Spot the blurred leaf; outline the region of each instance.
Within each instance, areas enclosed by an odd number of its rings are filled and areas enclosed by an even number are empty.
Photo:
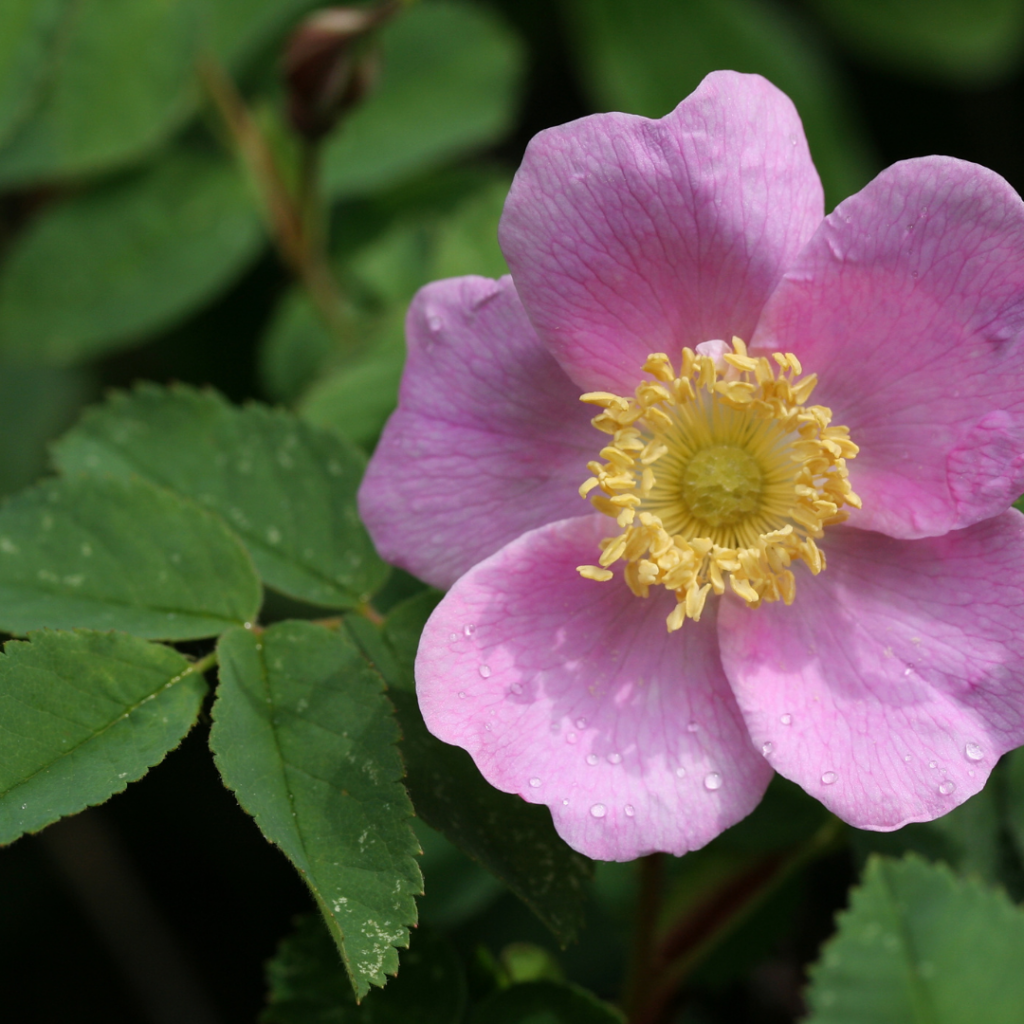
[[[968,85],[990,83],[1013,72],[1020,66],[1024,43],[1024,2],[1020,0],[806,0],[814,10],[854,52],[899,70]]]
[[[358,998],[373,984],[380,985],[399,967],[395,946],[408,944],[408,926],[416,922],[415,894],[422,892],[422,879],[414,856],[419,848],[410,826],[412,810],[401,783],[402,767],[396,744],[398,731],[378,673],[371,670],[346,632],[332,632],[309,622],[279,622],[260,635],[240,628],[226,633],[219,642],[220,680],[210,741],[221,775],[266,836],[284,851],[308,884],[345,963]]]
[[[1005,794],[1006,822],[1019,858],[1024,862],[1024,748],[1019,748],[1007,754],[1003,760],[1005,764]]]
[[[48,481],[11,499],[0,508],[0,629],[19,635],[38,628],[116,629],[148,638],[175,640],[212,636],[255,617],[261,598],[259,582],[244,548],[218,518],[169,492],[136,478],[118,479],[77,476]]]
[[[904,1024],[911,1021],[933,1024],[960,1024],[982,1017],[987,1024],[1018,1024],[1024,1002],[1024,916],[1000,890],[989,888],[975,880],[959,880],[943,865],[930,865],[912,854],[901,861],[874,856],[868,861],[861,886],[852,890],[850,908],[838,916],[838,934],[825,946],[821,961],[811,969],[812,984],[806,996],[812,1010],[808,1024]]]
[[[275,401],[290,402],[298,398],[329,362],[340,357],[340,346],[303,290],[295,285],[280,301],[263,338],[258,358],[261,383],[266,394]]]
[[[909,824],[894,832],[885,833],[851,830],[850,839],[855,854],[863,861],[871,853],[897,856],[913,851],[930,860],[943,860],[963,875],[972,874],[989,883],[1000,882],[1000,825],[995,786],[987,787],[944,816],[929,822]]]
[[[840,82],[820,50],[792,15],[768,0],[615,0],[561,0],[568,13],[584,79],[595,102],[603,110],[621,110],[650,117],[663,117],[696,88],[709,72],[723,68],[762,74],[790,96],[799,110],[830,208],[863,186],[876,170],[867,144],[855,122]]]
[[[193,0],[76,0],[62,29],[55,71],[36,110],[0,148],[0,186],[21,185],[39,178],[50,179],[92,173],[133,160],[156,147],[191,114],[196,100],[195,69],[198,23]]]
[[[356,512],[355,498],[363,467],[363,457],[340,438],[314,429],[288,413],[254,405],[239,410],[214,393],[197,391],[182,386],[166,389],[144,384],[131,393],[114,393],[106,404],[89,410],[80,423],[54,447],[54,460],[61,470],[111,473],[123,478],[136,474],[188,497],[220,514],[245,543],[266,584],[290,596],[317,605],[344,609],[362,602],[387,576],[387,567],[378,558]]]
[[[264,241],[260,215],[236,166],[223,155],[179,147],[147,170],[47,207],[15,244],[0,276],[0,351],[19,359],[61,364],[76,362],[137,343],[193,311],[231,283],[260,251]]]
[[[207,687],[185,658],[170,648],[118,633],[65,632],[32,633],[29,643],[9,640],[0,663],[0,844],[9,843],[25,832],[37,831],[55,820],[104,801],[144,775],[180,742],[194,723]]]
[[[426,622],[443,596],[440,592],[430,589],[398,603],[387,617],[383,627],[383,636],[394,655],[403,684],[400,688],[414,690],[413,668],[421,634]]]
[[[70,426],[93,391],[91,376],[81,370],[23,366],[0,363],[0,496],[13,493],[32,483],[42,475],[47,467],[47,443]]]
[[[578,986],[547,981],[535,981],[515,985],[495,993],[478,1004],[469,1018],[469,1024],[625,1024],[625,1017],[615,1008]]]
[[[8,138],[40,98],[47,74],[52,69],[58,24],[70,8],[70,0],[6,0],[0,7],[0,146]]]
[[[214,53],[232,69],[236,69],[295,25],[300,17],[308,11],[323,4],[317,0],[198,0],[200,14],[204,19],[204,36],[209,41]]]
[[[329,139],[324,154],[324,184],[334,198],[374,192],[421,171],[500,140],[513,124],[524,55],[516,35],[486,7],[443,0],[416,4],[381,32],[381,73],[376,88]]]
[[[357,1007],[334,946],[322,920],[310,914],[299,919],[295,931],[281,942],[275,957],[267,963],[268,1005],[260,1017],[261,1024],[437,1024],[460,1024],[466,999],[465,982],[460,961],[448,943],[428,930],[417,930],[409,949],[401,953],[399,973],[382,991],[371,992]]]

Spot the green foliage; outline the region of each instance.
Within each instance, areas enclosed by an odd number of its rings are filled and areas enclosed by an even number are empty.
[[[762,74],[790,96],[801,115],[815,163],[822,178],[829,208],[864,185],[875,170],[869,149],[860,132],[838,77],[808,36],[806,28],[768,0],[634,0],[626,5],[615,0],[563,0],[572,26],[582,72],[590,92],[599,107],[659,118],[670,111],[713,70],[724,68]]]
[[[0,665],[0,844],[9,843],[24,833],[37,831],[55,820],[104,801],[143,775],[181,741],[193,724],[206,691],[205,681],[183,656],[168,648],[119,633],[47,632],[32,633],[30,642],[8,641]]]
[[[903,1024],[910,1021],[932,1024],[959,1024],[976,1019],[980,1011],[988,1024],[1016,1024],[1024,1004],[1024,914],[1000,891],[973,880],[958,880],[946,866],[929,864],[912,854],[900,862],[876,856],[869,859],[861,886],[852,891],[850,909],[839,916],[839,931],[826,947],[821,961],[813,969],[808,998],[812,1011],[808,1024]]]
[[[8,0],[0,6],[0,147],[29,112],[43,87],[52,59],[52,46],[60,21],[70,6],[70,0]]]
[[[217,512],[242,539],[266,585],[297,599],[326,607],[344,608],[359,604],[383,582],[387,570],[374,551],[355,509],[355,493],[364,468],[362,456],[338,437],[314,429],[286,413],[255,405],[238,410],[213,393],[178,387],[166,390],[146,385],[129,394],[114,394],[105,405],[94,409],[55,447],[54,457],[61,470],[114,474],[125,479],[137,474]]]
[[[371,992],[357,1005],[328,933],[321,919],[311,915],[298,919],[295,931],[282,941],[275,957],[267,963],[268,1006],[260,1017],[261,1024],[451,1024],[462,1022],[466,994],[461,962],[447,943],[429,930],[418,930],[409,949],[400,954],[400,973],[384,990]]]
[[[814,10],[852,50],[869,59],[928,78],[977,85],[989,84],[1017,70],[1024,47],[1024,2],[1020,0],[806,0]]]
[[[246,182],[234,163],[223,155],[181,145],[149,169],[49,206],[19,239],[0,278],[0,351],[19,359],[60,364],[78,362],[127,345],[174,322],[221,290],[257,255],[265,242],[259,214]]]
[[[324,185],[335,198],[375,192],[409,176],[499,140],[511,126],[524,58],[516,36],[482,6],[448,0],[423,0],[381,31],[381,77],[373,93],[342,125],[332,137],[325,152]]]
[[[67,16],[58,33],[51,34],[47,60],[54,64],[37,107],[0,146],[0,186],[20,185],[35,179],[51,179],[93,173],[139,158],[165,140],[191,113],[196,99],[195,62],[198,49],[198,21],[193,0],[80,0],[67,4]]]
[[[46,482],[13,498],[0,509],[0,628],[19,635],[38,628],[116,629],[147,638],[176,640],[217,635],[230,626],[253,620],[262,598],[259,583],[245,550],[219,519],[188,501],[137,478],[118,479],[77,475]]]
[[[535,981],[515,985],[497,992],[481,1002],[470,1016],[468,1024],[624,1024],[626,1018],[618,1011],[578,986],[547,981]]]
[[[279,846],[306,880],[342,957],[358,998],[399,968],[396,947],[408,944],[408,927],[416,921],[414,895],[422,892],[422,879],[414,855],[419,848],[410,826],[412,808],[400,783],[402,768],[396,745],[398,731],[380,679],[344,632],[336,633],[310,623],[284,621],[259,634],[239,628],[224,635],[219,644],[221,681],[214,710],[211,746],[223,778],[269,840]]]

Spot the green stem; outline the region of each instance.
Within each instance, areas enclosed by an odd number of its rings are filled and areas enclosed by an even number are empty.
[[[635,919],[633,941],[622,1002],[627,1015],[631,1019],[634,1012],[641,1007],[655,978],[655,936],[664,885],[664,854],[654,853],[641,858],[638,863],[640,875],[640,884]]]
[[[211,668],[218,664],[218,654],[216,649],[206,655],[190,664],[183,675],[190,674],[203,674]]]

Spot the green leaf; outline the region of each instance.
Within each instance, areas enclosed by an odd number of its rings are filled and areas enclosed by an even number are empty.
[[[631,0],[564,0],[585,83],[598,106],[653,117],[663,117],[691,92],[709,72],[722,68],[760,73],[789,95],[799,110],[813,156],[823,182],[829,207],[861,188],[876,170],[868,145],[858,127],[840,82],[806,29],[786,11],[767,0]]]
[[[222,776],[268,839],[283,850],[307,882],[339,949],[358,998],[373,984],[380,985],[399,967],[396,946],[408,944],[408,927],[416,921],[414,894],[422,893],[422,878],[414,856],[419,849],[410,824],[412,809],[401,783],[402,767],[396,745],[398,731],[378,673],[372,671],[345,632],[333,633],[310,622],[277,623],[260,636],[240,628],[226,633],[219,643],[221,677],[210,742]]]
[[[59,818],[102,802],[142,776],[180,742],[194,723],[207,688],[201,675],[180,653],[124,634],[79,631],[33,633],[30,642],[9,641],[0,660],[0,846],[27,832],[35,832]]]
[[[9,500],[0,510],[0,629],[20,635],[39,628],[117,629],[147,638],[177,640],[217,635],[228,627],[252,620],[260,607],[260,585],[244,548],[218,518],[170,493],[141,480],[76,476],[46,482]]]
[[[318,0],[211,0],[200,0],[200,13],[204,18],[205,36],[214,52],[231,68],[238,68],[273,43],[297,22],[298,18],[309,10],[320,5]]]
[[[40,178],[49,179],[96,172],[134,160],[155,148],[192,113],[196,101],[195,70],[198,25],[193,0],[76,0],[62,29],[55,71],[40,104],[0,149],[0,186],[20,185]]]
[[[1020,0],[808,0],[812,8],[849,48],[867,58],[907,72],[964,85],[988,85],[1018,69],[1024,46],[1024,2]]]
[[[296,930],[281,942],[275,957],[267,964],[268,1006],[260,1017],[261,1024],[429,1024],[458,1024],[462,1020],[466,995],[462,964],[448,943],[429,930],[418,930],[409,949],[401,954],[399,974],[383,990],[369,993],[361,1005],[357,1005],[330,936],[321,919],[311,914],[298,918]]]
[[[524,54],[517,38],[499,19],[482,6],[439,0],[417,4],[381,32],[381,77],[372,95],[345,119],[324,148],[324,186],[333,197],[372,193],[421,171],[500,140],[513,123]]]
[[[259,213],[236,166],[226,156],[181,146],[149,169],[49,206],[15,243],[0,279],[0,350],[19,359],[61,364],[76,362],[137,343],[189,313],[226,287],[257,255],[265,242]]]
[[[400,681],[394,684],[410,691],[414,689],[413,668],[421,634],[426,622],[444,595],[434,590],[426,590],[403,601],[392,609],[383,626],[383,636],[393,653],[400,675]]]
[[[515,985],[495,993],[479,1003],[469,1018],[469,1024],[625,1024],[625,1017],[616,1009],[579,986],[548,981],[535,981]]]
[[[1006,823],[1019,858],[1024,862],[1024,748],[1018,748],[1005,756],[1005,793]]]
[[[825,947],[821,961],[811,969],[812,983],[807,995],[812,1011],[807,1024],[907,1024],[962,1024],[982,1016],[986,1024],[1018,1024],[1024,1002],[1024,915],[1001,890],[989,888],[975,880],[958,880],[945,865],[930,865],[912,854],[900,862],[875,856],[868,861],[862,884],[851,892],[850,909],[838,915],[838,934]]]
[[[46,76],[55,59],[54,47],[59,23],[70,8],[70,0],[6,0],[0,7],[0,145],[4,142],[39,100]]]
[[[384,580],[388,569],[377,556],[356,512],[355,496],[363,468],[363,457],[338,437],[312,428],[289,414],[256,405],[235,409],[215,393],[180,387],[164,389],[144,384],[131,393],[115,393],[105,405],[94,408],[54,448],[55,462],[62,471],[104,472],[126,477],[134,473],[188,497],[219,514],[243,540],[266,584],[291,597],[321,606],[343,608],[357,605]]]

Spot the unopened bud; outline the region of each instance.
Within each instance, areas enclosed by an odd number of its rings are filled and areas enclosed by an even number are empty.
[[[329,8],[316,12],[302,22],[292,35],[285,49],[284,71],[289,93],[289,118],[294,129],[310,141],[316,141],[329,131],[344,112],[354,106],[366,95],[375,78],[376,62],[373,54],[358,46],[367,34],[394,15],[401,8],[399,3],[386,3],[376,7],[343,7]]]

